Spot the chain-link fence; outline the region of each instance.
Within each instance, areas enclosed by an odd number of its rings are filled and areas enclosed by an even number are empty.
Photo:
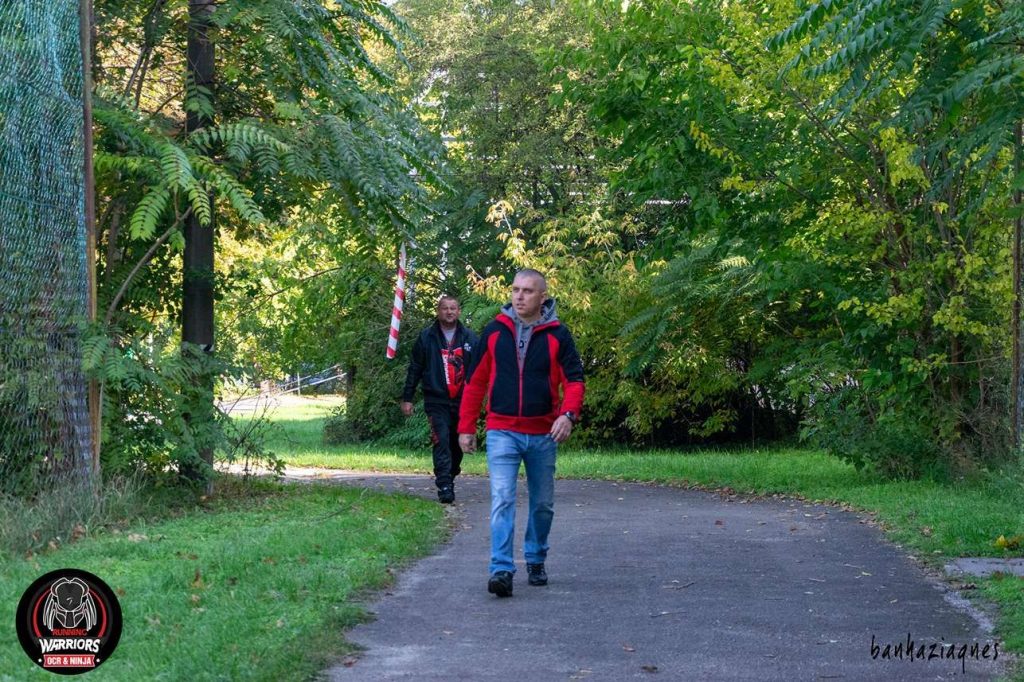
[[[91,437],[86,382],[81,370],[81,338],[87,315],[87,271],[84,209],[82,64],[78,0],[0,0],[0,493],[31,493],[56,476],[88,477],[91,464]]]

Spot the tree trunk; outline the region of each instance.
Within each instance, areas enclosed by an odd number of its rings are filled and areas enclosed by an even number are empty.
[[[185,248],[183,262],[183,302],[182,341],[187,344],[194,344],[202,354],[212,354],[214,342],[213,296],[214,292],[214,243],[215,221],[203,226],[193,210],[184,226]],[[212,93],[215,73],[214,46],[209,34],[215,5],[214,0],[190,0],[187,42],[187,76],[195,89],[204,93]],[[200,355],[194,358],[200,367],[196,401],[190,410],[189,419],[194,435],[211,432],[213,417],[213,376]],[[213,124],[209,115],[190,107],[187,113],[186,127],[187,134]],[[200,456],[211,468],[213,461],[213,446],[209,436],[195,439]],[[212,492],[212,479],[207,477],[207,493]],[[194,477],[197,472],[186,472]],[[211,193],[210,200],[212,208],[213,198]]]

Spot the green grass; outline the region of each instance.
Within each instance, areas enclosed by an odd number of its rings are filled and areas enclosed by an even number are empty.
[[[327,485],[288,486],[260,482],[249,487],[223,480],[219,495],[178,516],[105,533],[29,558],[10,556],[0,559],[0,596],[7,612],[12,614],[23,590],[40,574],[60,567],[76,567],[97,574],[117,591],[126,622],[120,643],[111,659],[88,677],[99,680],[309,679],[337,655],[349,650],[341,631],[364,617],[352,601],[361,591],[380,587],[391,581],[391,567],[426,553],[444,536],[443,512],[436,503]],[[53,679],[29,661],[13,636],[13,623],[0,644],[0,680]]]
[[[1024,473],[1014,468],[955,483],[927,481],[890,481],[865,473],[822,452],[798,448],[751,449],[727,451],[669,451],[591,450],[562,447],[558,459],[558,477],[650,482],[717,489],[760,495],[790,495],[847,506],[872,513],[892,540],[935,567],[953,556],[1023,556],[1024,547],[1004,549],[995,546],[996,537],[1024,535]],[[289,465],[431,474],[432,466],[427,442],[419,451],[367,446],[324,446],[321,441],[322,418],[313,407],[291,406],[281,409],[273,418],[282,429],[271,446]],[[1000,606],[999,635],[1011,650],[1024,651],[1024,580],[1009,577],[977,581],[979,594]],[[462,468],[466,474],[486,474],[485,457],[479,453],[467,455]]]
[[[322,439],[323,419],[334,409],[344,404],[344,400],[334,396],[324,396],[301,398],[292,396],[275,407],[270,408],[266,416],[272,420],[277,427],[270,430],[266,443],[268,449],[281,453],[313,453],[322,449]],[[243,413],[237,418],[245,420],[249,416]]]

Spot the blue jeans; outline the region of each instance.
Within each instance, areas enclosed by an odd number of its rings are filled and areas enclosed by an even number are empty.
[[[529,500],[529,513],[525,538],[524,554],[527,563],[544,563],[549,547],[547,541],[553,517],[554,476],[557,445],[548,434],[536,435],[503,430],[488,430],[486,447],[491,489],[491,557],[489,569],[492,575],[499,570],[515,573],[513,553],[517,477],[521,461],[525,463]]]

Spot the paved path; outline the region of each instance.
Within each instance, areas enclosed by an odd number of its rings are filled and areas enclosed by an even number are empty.
[[[323,673],[329,681],[364,680],[892,680],[993,679],[1007,658],[1001,648],[999,663],[983,660],[957,661],[872,659],[872,636],[880,646],[905,642],[908,635],[917,642],[990,643],[993,636],[896,547],[883,540],[880,531],[851,513],[795,501],[732,501],[715,494],[644,485],[588,481],[558,481],[546,587],[528,587],[521,558],[525,491],[521,483],[516,546],[518,570],[513,598],[500,600],[485,591],[489,544],[487,479],[462,477],[457,483],[458,502],[451,512],[460,529],[438,553],[403,571],[393,589],[366,606],[377,618],[350,631],[348,638],[366,650]],[[433,488],[425,476],[334,474],[345,483],[432,496]]]

